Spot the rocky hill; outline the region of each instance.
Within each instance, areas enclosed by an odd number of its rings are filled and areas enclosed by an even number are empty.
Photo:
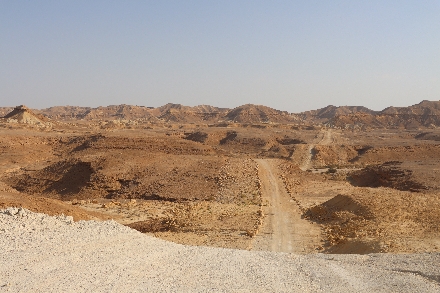
[[[372,110],[362,106],[341,106],[337,107],[337,106],[330,105],[320,109],[303,112],[298,114],[304,119],[308,119],[312,120],[321,119],[331,119],[337,116],[344,115],[354,114],[358,113],[375,114],[376,112]]]
[[[440,115],[440,101],[430,101],[424,100],[418,104],[407,107],[389,107],[383,110],[378,113],[380,115],[418,115],[423,116],[436,115]]]
[[[209,105],[201,105],[192,107],[188,106],[184,106],[180,104],[175,104],[169,103],[165,105],[157,108],[152,111],[156,117],[164,121],[169,122],[200,122],[204,121],[207,122],[217,122],[223,116],[227,113],[229,109],[223,108],[214,107]]]
[[[90,120],[97,119],[122,119],[126,120],[143,118],[144,119],[155,119],[151,113],[151,108],[146,107],[142,106],[138,106],[128,105],[123,104],[121,105],[111,105],[106,107],[102,107],[94,108],[88,110],[82,115],[82,119]]]
[[[356,113],[337,115],[328,120],[328,125],[332,127],[341,128],[364,128],[368,127],[377,128],[403,128],[407,129],[434,128],[440,126],[440,101],[427,101],[425,100],[420,103],[409,107],[389,107],[379,112],[371,113]]]
[[[247,104],[235,108],[230,111],[224,116],[224,120],[233,122],[244,123],[267,123],[271,122],[280,123],[287,123],[296,122],[300,120],[296,115],[283,111],[276,110],[272,108],[265,106],[259,105]]]
[[[90,107],[68,106],[56,106],[48,108],[41,110],[33,110],[36,112],[40,113],[45,116],[51,119],[56,120],[71,120],[81,119],[83,118],[85,113],[91,109]]]
[[[24,105],[20,105],[20,106],[15,107],[11,112],[5,115],[2,119],[12,123],[38,124],[43,124],[50,121],[49,120],[48,118],[40,114],[35,113]]]

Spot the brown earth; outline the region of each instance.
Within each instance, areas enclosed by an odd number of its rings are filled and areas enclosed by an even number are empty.
[[[113,219],[140,231],[183,244],[205,245],[246,249],[285,251],[299,253],[431,252],[440,250],[440,234],[436,220],[440,214],[440,145],[436,138],[440,133],[437,129],[422,130],[416,129],[326,128],[325,124],[310,124],[297,120],[298,116],[261,106],[245,105],[230,111],[209,106],[186,107],[181,105],[169,104],[158,108],[121,105],[97,108],[53,107],[51,116],[44,111],[19,110],[35,116],[44,115],[51,118],[51,127],[40,127],[22,122],[0,122],[0,207],[19,205],[38,212],[73,215],[75,219]],[[335,115],[376,115],[360,107],[323,110],[321,119]],[[422,103],[417,113],[422,109],[437,104]]]
[[[301,217],[302,213],[300,207],[287,191],[282,180],[278,173],[276,160],[259,159],[259,176],[261,181],[262,191],[262,200],[265,203],[261,210],[263,217],[258,232],[252,243],[252,249],[295,253],[312,253],[322,249],[321,236],[320,227],[306,220]]]

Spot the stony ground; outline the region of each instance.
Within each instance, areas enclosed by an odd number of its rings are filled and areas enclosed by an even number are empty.
[[[0,292],[149,292],[153,291],[174,292],[368,292],[438,292],[440,288],[439,253],[400,255],[387,254],[355,255],[296,255],[284,253],[249,251],[179,245],[150,237],[112,221],[104,222],[87,221],[73,222],[73,218],[64,216],[52,217],[20,209],[9,208],[0,212]]]
[[[240,124],[224,126],[213,126],[189,124],[158,124],[150,123],[148,127],[100,129],[85,126],[97,123],[92,121],[78,125],[56,124],[52,130],[37,129],[20,125],[0,129],[0,207],[19,206],[53,215],[62,213],[71,215],[78,219],[112,219],[143,232],[182,244],[203,245],[248,249],[259,235],[275,235],[276,231],[262,232],[261,227],[277,217],[273,207],[276,202],[270,202],[271,194],[263,194],[257,160],[262,159],[274,166],[275,181],[269,183],[268,193],[276,186],[287,203],[281,206],[293,205],[291,211],[296,217],[321,230],[315,244],[304,250],[305,245],[297,251],[314,251],[348,253],[395,252],[438,252],[440,248],[440,233],[436,224],[431,221],[439,216],[440,151],[436,131],[396,130],[343,131],[313,128],[303,129],[281,124]],[[300,235],[297,241],[305,243],[305,233]],[[392,214],[386,211],[392,207]]]

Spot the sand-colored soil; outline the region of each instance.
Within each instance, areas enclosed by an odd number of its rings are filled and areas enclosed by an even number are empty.
[[[252,250],[260,250],[284,252],[297,253],[312,253],[322,248],[320,227],[302,218],[302,212],[294,200],[290,197],[277,173],[276,160],[258,159],[259,171],[262,188],[262,196],[264,205],[262,209],[264,216],[262,220],[262,224],[252,243]]]

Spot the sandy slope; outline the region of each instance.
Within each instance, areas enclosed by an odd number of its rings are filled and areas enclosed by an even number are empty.
[[[84,221],[74,222],[68,217],[52,217],[19,209],[10,208],[0,211],[0,292],[206,292],[389,292],[438,292],[440,288],[439,254],[398,255],[343,255],[337,256],[319,255],[298,255],[270,252],[260,252],[179,245],[150,237],[111,221],[107,222]]]

